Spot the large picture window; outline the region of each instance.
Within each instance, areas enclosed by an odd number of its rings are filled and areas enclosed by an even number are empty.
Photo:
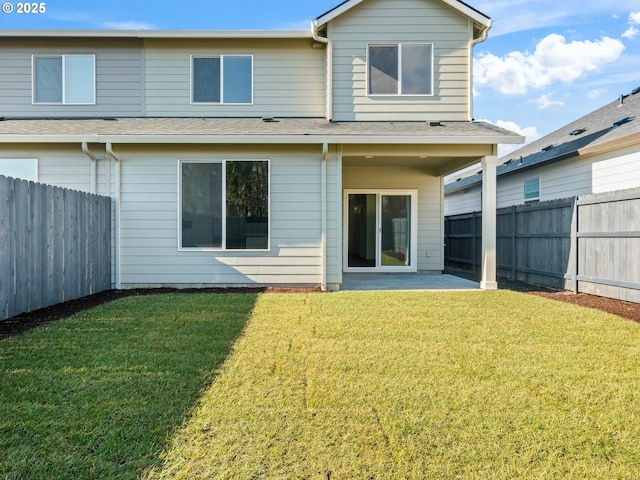
[[[96,103],[95,84],[95,55],[60,55],[56,56],[33,56],[33,103],[52,104],[87,105],[92,105]]]
[[[251,104],[253,100],[253,58],[249,56],[224,55],[207,57],[196,56],[192,57],[192,103],[225,104]]]
[[[180,249],[261,250],[269,249],[269,162],[265,160],[233,160],[217,162],[180,162],[181,222]]]
[[[407,44],[369,45],[368,50],[368,95],[433,95],[433,44],[415,44],[405,43]]]

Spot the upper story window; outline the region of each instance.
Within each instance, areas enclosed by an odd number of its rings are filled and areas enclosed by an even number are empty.
[[[399,44],[372,44],[368,46],[368,95],[433,95],[433,44],[428,44],[401,43]]]
[[[95,55],[34,55],[33,60],[33,103],[38,104],[89,105],[94,105],[96,101],[95,84]]]
[[[540,200],[540,178],[533,178],[535,179],[524,180],[524,201],[527,202],[536,201]]]
[[[223,55],[219,56],[192,56],[192,103],[219,104],[251,104],[253,100],[253,57],[245,55]]]

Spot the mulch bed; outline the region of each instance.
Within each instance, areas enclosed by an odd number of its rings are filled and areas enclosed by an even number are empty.
[[[6,320],[0,321],[0,341],[13,336],[19,335],[39,326],[48,324],[83,311],[124,297],[156,294],[177,293],[239,293],[290,292],[310,292],[319,290],[310,288],[281,288],[269,287],[267,288],[218,288],[196,289],[172,289],[168,288],[152,289],[110,290],[34,311],[21,314]]]
[[[283,288],[220,288],[218,289],[186,289],[182,290],[164,289],[110,290],[75,300],[31,312],[21,314],[15,317],[0,322],[0,341],[13,336],[21,334],[38,326],[45,325],[82,311],[123,297],[167,293],[246,293],[319,291],[317,289]],[[604,311],[635,321],[640,323],[640,304],[583,294],[574,294],[535,285],[506,280],[500,280],[500,287],[546,298],[575,304]]]

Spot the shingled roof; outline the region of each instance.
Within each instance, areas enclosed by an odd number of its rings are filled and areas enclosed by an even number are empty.
[[[516,173],[542,165],[565,160],[607,149],[618,148],[627,140],[640,144],[640,92],[640,88],[636,88],[629,95],[623,95],[615,101],[499,159],[497,171],[498,176]],[[468,172],[458,178],[454,177],[445,186],[445,192],[449,193],[478,184],[482,181],[482,172],[478,170]]]

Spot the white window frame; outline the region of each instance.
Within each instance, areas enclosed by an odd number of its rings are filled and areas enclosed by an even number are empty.
[[[254,93],[255,87],[254,83],[255,63],[253,55],[245,54],[230,54],[210,55],[192,54],[190,57],[190,104],[197,106],[225,105],[236,106],[250,106],[254,104]],[[224,102],[224,57],[246,57],[251,59],[251,89],[250,94],[251,98],[250,102],[244,103],[240,103]],[[194,58],[220,58],[220,102],[198,102],[194,101]]]
[[[3,173],[1,167],[0,170],[0,175],[7,176],[11,178],[15,178],[29,181],[38,182],[39,176],[39,158],[18,158],[12,157],[10,158],[0,158],[0,168],[3,162],[32,162],[32,166],[36,167],[35,168],[35,178],[31,178],[19,177]]]
[[[177,208],[178,212],[178,251],[183,252],[209,252],[213,251],[218,252],[227,252],[239,254],[246,252],[269,252],[271,249],[271,236],[272,232],[271,223],[271,205],[272,201],[271,188],[271,160],[264,158],[228,158],[224,159],[178,159],[177,169],[178,183]],[[226,167],[227,162],[241,162],[239,161],[254,162],[267,162],[267,179],[268,183],[267,190],[268,194],[267,211],[268,218],[267,225],[268,231],[266,248],[262,249],[227,249],[226,244]],[[222,190],[221,194],[223,200],[221,234],[222,238],[221,243],[221,247],[182,247],[182,240],[182,165],[189,163],[214,164],[222,164]]]
[[[32,54],[32,105],[54,105],[58,106],[62,105],[66,106],[91,105],[97,105],[97,95],[96,91],[97,79],[96,58],[96,54]],[[77,57],[79,56],[84,57],[92,57],[93,61],[93,87],[92,85],[93,98],[93,102],[86,102],[78,103],[66,101],[67,92],[65,87],[66,81],[66,57]],[[61,58],[62,64],[62,102],[37,102],[36,97],[36,87],[37,83],[36,74],[36,58]]]
[[[367,43],[366,60],[366,78],[365,85],[367,97],[435,97],[435,73],[434,69],[435,65],[435,47],[434,43],[426,42],[392,42],[386,43],[384,42]],[[427,45],[431,46],[431,56],[429,68],[431,72],[430,93],[424,94],[416,94],[412,93],[406,94],[402,92],[402,45]],[[398,83],[397,93],[370,93],[370,58],[370,47],[376,47],[397,47],[398,51]]]
[[[524,201],[525,203],[537,201],[540,201],[541,195],[541,181],[540,177],[533,177],[531,178],[525,179],[523,182],[523,195]],[[537,181],[538,185],[538,196],[536,197],[527,198],[526,194],[527,190],[526,187],[528,182],[534,182],[532,181]]]

